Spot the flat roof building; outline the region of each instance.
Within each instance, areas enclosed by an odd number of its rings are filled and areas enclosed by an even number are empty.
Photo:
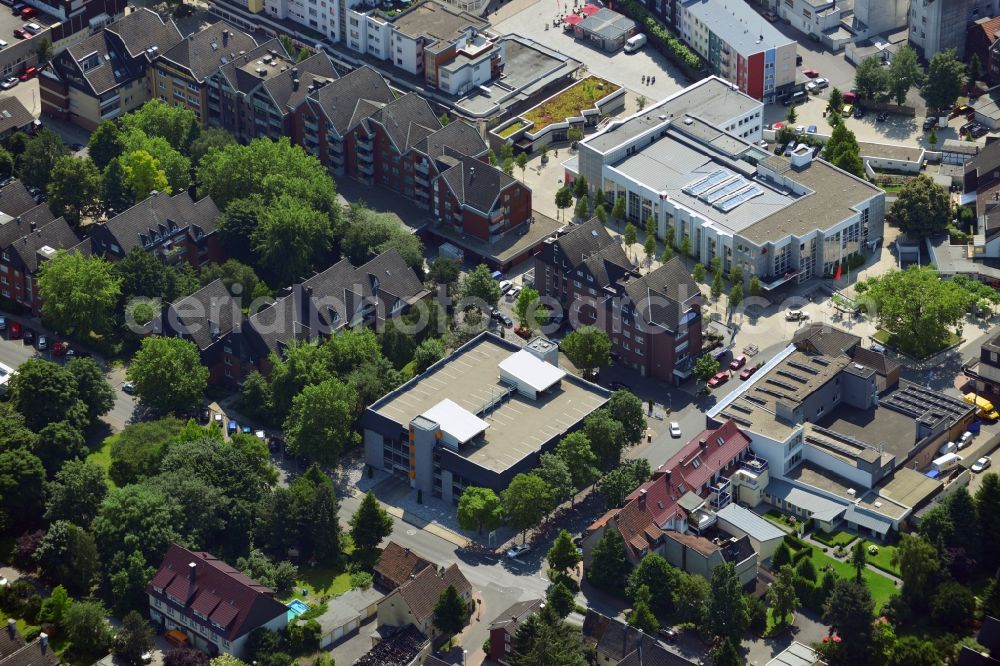
[[[623,47],[626,40],[636,33],[637,27],[635,21],[619,13],[607,8],[602,8],[587,16],[573,28],[577,37],[585,39],[597,45],[605,51],[613,52]]]
[[[852,256],[875,251],[882,243],[886,195],[879,188],[813,156],[813,149],[801,144],[789,158],[771,155],[756,145],[761,135],[763,105],[737,90],[722,78],[710,77],[624,120],[610,122],[606,129],[580,142],[578,155],[565,163],[568,178],[583,176],[593,187],[602,187],[610,205],[617,197],[625,197],[627,219],[640,224],[651,216],[657,221],[657,236],[679,247],[687,237],[694,258],[706,264],[718,255],[727,273],[733,265],[740,266],[746,279],[757,276],[766,292],[793,280],[800,282],[833,274],[838,266]]]
[[[362,417],[366,464],[410,480],[411,487],[455,503],[466,485],[485,486],[500,492],[515,475],[536,467],[539,454],[551,450],[562,436],[580,427],[585,417],[608,402],[609,391],[569,374],[541,357],[551,358],[545,345],[536,344],[523,348],[489,333],[483,333],[399,388],[372,404]]]

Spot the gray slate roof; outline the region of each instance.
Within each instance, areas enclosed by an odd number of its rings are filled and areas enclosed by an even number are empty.
[[[340,135],[344,136],[354,124],[352,120],[361,102],[365,100],[373,104],[365,106],[369,115],[378,109],[378,104],[387,104],[395,98],[384,78],[375,70],[365,65],[324,86],[310,95],[309,98],[313,105],[319,107]]]
[[[148,9],[140,8],[126,15],[120,20],[107,26],[106,31],[118,37],[130,56],[134,58],[144,56],[150,61],[157,55],[148,52],[149,48],[156,47],[158,53],[162,53],[181,41],[183,37],[172,20],[164,21],[160,15]]]
[[[436,131],[414,146],[414,149],[426,155],[433,160],[447,154],[456,157],[465,156],[478,157],[488,151],[488,145],[473,126],[461,121],[455,121]]]
[[[426,99],[415,93],[408,93],[387,104],[370,115],[369,120],[376,122],[384,128],[390,139],[400,153],[405,152],[442,127],[440,121],[434,113]]]
[[[339,74],[325,51],[319,51],[310,57],[298,63],[293,67],[283,72],[275,70],[277,73],[266,80],[263,85],[277,105],[283,111],[294,109],[303,101],[309,93],[309,85],[313,82],[319,80],[326,81],[339,78]],[[294,83],[295,78],[300,79],[297,88]]]
[[[473,157],[459,156],[456,165],[445,170],[441,175],[459,202],[485,214],[492,210],[502,190],[517,182],[501,170]]]
[[[4,133],[10,130],[20,129],[28,126],[34,121],[34,117],[24,106],[18,98],[12,96],[0,99],[0,133]]]
[[[247,51],[255,49],[258,44],[253,37],[224,21],[219,21],[189,36],[163,54],[163,58],[189,71],[196,80],[203,81],[229,61],[234,59],[239,51]],[[224,35],[227,31],[229,36]]]
[[[67,222],[60,217],[24,236],[11,244],[9,251],[16,253],[21,259],[27,271],[33,274],[37,269],[40,261],[51,258],[55,251],[69,249],[78,244],[79,240]]]
[[[861,341],[860,337],[838,328],[822,323],[812,323],[798,329],[793,335],[792,342],[800,351],[821,354],[825,356],[835,357],[843,353],[850,353]]]
[[[232,296],[222,281],[217,279],[186,297],[172,303],[170,307],[182,333],[203,351],[218,339],[228,335],[239,322],[241,315],[239,310],[240,302],[239,297]]]
[[[660,325],[672,331],[677,329],[681,316],[686,310],[685,304],[693,298],[700,298],[700,291],[680,257],[673,257],[665,264],[638,279],[626,281],[624,288],[630,299],[635,304],[646,322]]]
[[[210,196],[194,202],[186,191],[173,196],[155,192],[149,197],[116,216],[106,222],[107,231],[116,238],[123,254],[127,254],[134,246],[143,246],[142,235],[148,236],[169,229],[172,224],[180,228],[190,227],[199,229],[206,235],[215,232],[219,211]]]
[[[632,263],[619,242],[611,236],[606,227],[595,217],[588,221],[575,227],[568,233],[559,237],[556,241],[562,255],[569,263],[574,268],[584,262],[585,258],[599,251],[604,260],[628,269],[632,268]]]

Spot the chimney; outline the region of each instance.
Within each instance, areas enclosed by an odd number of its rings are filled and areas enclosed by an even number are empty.
[[[43,653],[47,650],[48,644],[48,636],[45,632],[39,633],[39,642],[41,650]]]
[[[700,439],[699,442],[700,447],[703,449],[707,448],[707,440],[705,439]]]
[[[646,506],[646,499],[647,489],[640,489],[638,497],[638,505],[641,510],[644,510]]]
[[[291,70],[290,74],[293,79],[297,79],[298,77],[298,68],[294,66]]]
[[[35,221],[34,220],[30,222],[30,228],[32,231],[35,230],[37,225]]]
[[[22,220],[20,216],[15,217],[15,221],[17,224],[19,226]]]
[[[194,582],[196,578],[197,564],[194,562],[190,562],[188,566],[189,568],[189,575],[188,577],[190,582]]]
[[[11,639],[15,638],[17,634],[16,624],[16,620],[13,618],[8,618],[7,625],[8,633]]]
[[[227,45],[230,34],[228,30],[229,29],[224,29],[222,33],[222,38],[223,46]]]
[[[300,81],[297,77],[292,80],[292,87],[293,91],[297,91],[299,87]]]

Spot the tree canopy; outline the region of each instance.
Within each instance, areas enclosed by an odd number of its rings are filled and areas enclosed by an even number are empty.
[[[42,263],[39,271],[38,284],[39,293],[43,301],[42,315],[44,320],[50,327],[58,332],[82,337],[93,331],[101,333],[110,330],[114,308],[120,296],[121,279],[115,276],[110,263],[99,257],[82,255],[79,251],[60,250],[52,259]]]
[[[193,407],[199,403],[207,386],[209,370],[202,365],[199,350],[193,342],[179,338],[154,336],[144,338],[127,371],[127,378],[135,384],[137,394],[144,403],[166,412],[170,412]]]
[[[457,518],[460,528],[467,530],[476,530],[480,535],[484,529],[491,531],[496,529],[501,525],[502,516],[500,499],[492,489],[473,486],[467,486],[460,497],[457,510]]]
[[[570,361],[576,367],[585,375],[599,368],[610,364],[611,342],[606,332],[593,326],[584,326],[575,330],[565,337],[561,345],[561,350],[566,354]]]
[[[947,49],[933,54],[929,62],[926,80],[923,89],[923,96],[929,106],[943,111],[951,108],[961,94],[964,82],[965,66],[962,62],[958,60],[954,49]]]
[[[519,532],[524,533],[539,522],[553,507],[552,491],[544,481],[535,473],[520,473],[514,477],[506,489],[502,491],[500,495],[504,514],[509,525]]]
[[[907,181],[898,194],[890,209],[890,214],[894,222],[899,226],[900,230],[915,238],[921,238],[943,232],[950,223],[952,210],[948,192],[925,175],[921,174]]]

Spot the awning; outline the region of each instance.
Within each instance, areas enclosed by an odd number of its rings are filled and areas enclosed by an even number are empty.
[[[761,281],[764,290],[767,291],[772,290],[788,282],[797,276],[799,270],[793,270],[770,282]]]
[[[581,11],[588,16],[591,16],[597,13],[600,9],[596,6],[592,4],[587,4],[583,6]]]
[[[564,18],[564,23],[571,25],[578,25],[583,20],[579,15],[571,14]]]
[[[869,529],[881,535],[887,534],[892,527],[892,521],[886,517],[877,516],[867,512],[861,511],[856,506],[849,506],[844,516],[845,521],[852,524]]]

